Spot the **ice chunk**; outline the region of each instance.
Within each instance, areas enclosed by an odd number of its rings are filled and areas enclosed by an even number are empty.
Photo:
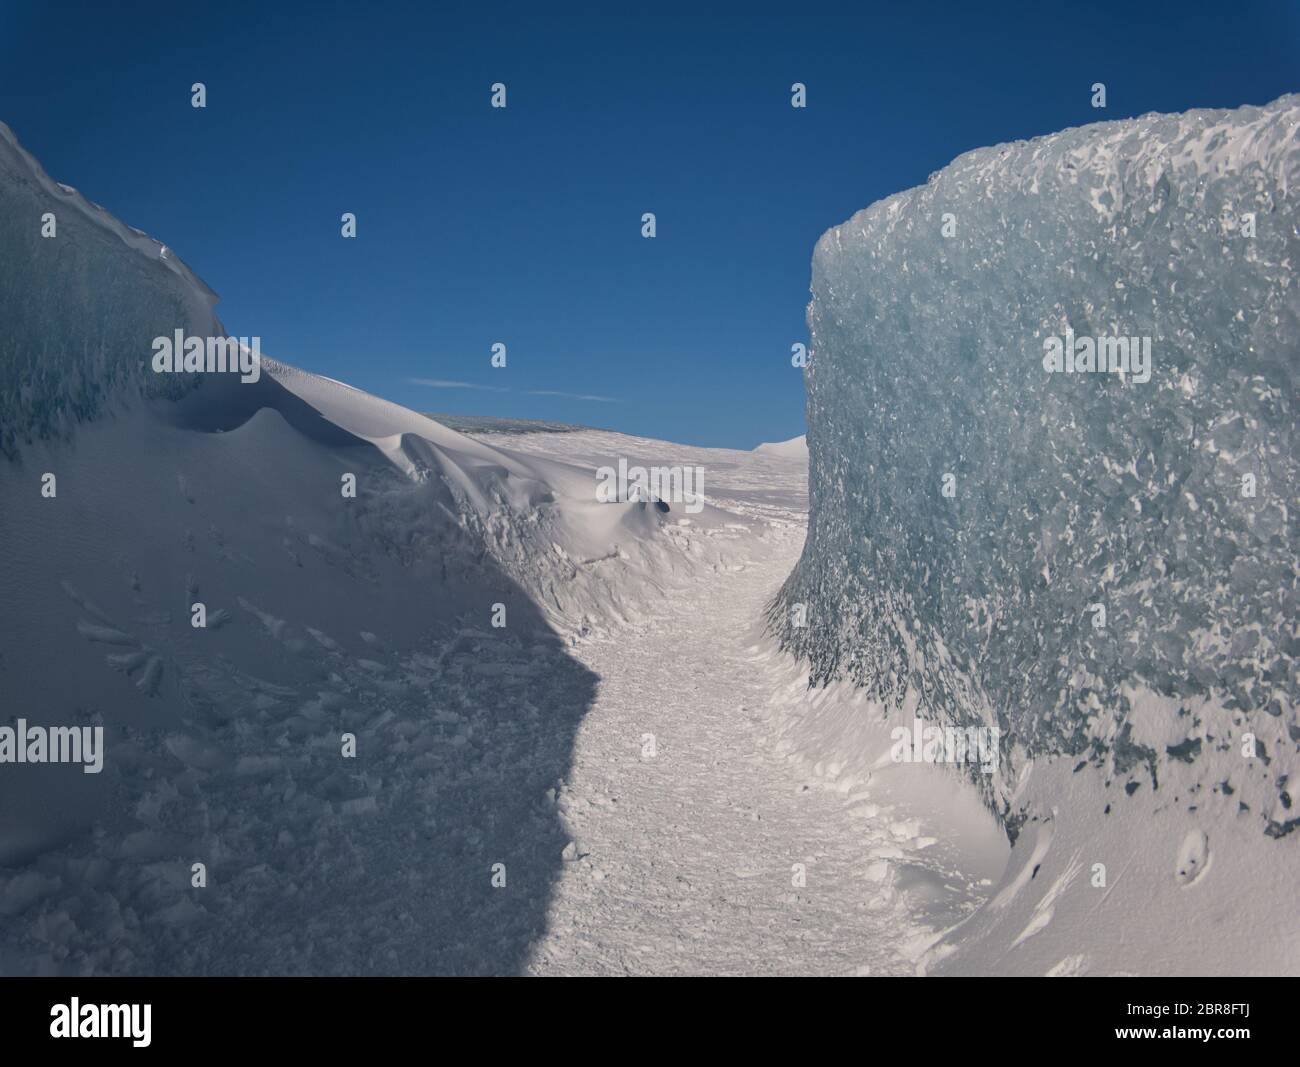
[[[1121,765],[1144,757],[1125,732],[1128,686],[1178,699],[1211,695],[1246,723],[1286,716],[1296,697],[1294,496],[1297,479],[1296,403],[1300,393],[1300,211],[1300,95],[1259,107],[1145,116],[967,153],[918,187],[879,202],[821,237],[813,261],[808,389],[811,513],[806,551],[770,615],[785,644],[811,661],[814,684],[848,676],[896,708],[911,690],[926,714],[965,724],[997,721],[1006,753],[1018,742],[1026,754],[1112,751]],[[807,605],[806,625],[792,625],[797,604]]]

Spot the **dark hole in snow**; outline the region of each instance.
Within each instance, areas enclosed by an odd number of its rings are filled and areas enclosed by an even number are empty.
[[[1275,820],[1270,820],[1265,828],[1265,835],[1271,838],[1278,838],[1285,837],[1300,826],[1300,818],[1279,822]]]

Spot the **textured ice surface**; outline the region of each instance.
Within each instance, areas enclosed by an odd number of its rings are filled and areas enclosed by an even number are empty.
[[[880,201],[822,237],[814,256],[808,401],[811,525],[805,552],[772,615],[785,643],[812,662],[814,682],[849,677],[891,706],[919,697],[922,713],[963,722],[997,720],[1009,754],[1079,753],[1116,776],[1163,757],[1196,760],[1202,747],[1223,749],[1251,728],[1267,758],[1296,749],[1296,433],[1300,242],[1300,96],[1259,107],[1145,116],[967,153],[919,187]],[[1151,337],[1151,380],[1113,374],[1045,372],[1044,341],[1070,329],[1077,337]],[[1131,712],[1138,691],[1167,698],[1172,724],[1157,740],[1136,738]],[[1294,826],[1283,767],[1274,762],[1263,826],[1275,836]],[[1011,788],[994,784],[991,797],[1006,814]],[[792,626],[791,606],[808,604],[807,626]]]
[[[75,425],[100,416],[111,395],[121,387],[150,396],[180,396],[195,385],[194,375],[145,375],[150,340],[180,327],[195,335],[225,334],[211,312],[217,296],[165,247],[84,199],[76,190],[51,180],[37,162],[18,144],[8,126],[0,126],[0,250],[0,367],[0,455],[13,459],[24,443],[67,436]],[[54,216],[54,237],[42,236],[46,215]],[[137,360],[122,359],[122,352],[142,352]]]

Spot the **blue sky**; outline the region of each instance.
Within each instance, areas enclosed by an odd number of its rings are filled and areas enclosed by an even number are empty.
[[[1300,87],[1300,5],[1293,3],[857,3],[854,15],[791,4],[774,14],[673,15],[696,7],[627,5],[628,14],[513,14],[511,5],[365,4],[0,3],[0,116],[55,177],[172,247],[223,297],[218,310],[231,334],[259,335],[266,353],[423,410],[560,419],[686,442],[746,448],[803,432],[803,381],[789,361],[790,344],[805,339],[811,249],[822,232],[879,198],[919,183],[966,149],[1150,111],[1262,103]],[[343,211],[358,215],[357,240],[338,235]],[[1107,83],[1108,109],[1090,108],[1092,82]],[[494,81],[508,85],[508,108],[488,107]],[[792,82],[807,83],[808,108],[790,108]],[[492,343],[508,345],[507,369],[489,367]],[[192,82],[207,84],[208,108],[190,107]],[[658,236],[641,238],[641,214],[656,213]],[[433,387],[415,381],[463,382],[480,388]]]

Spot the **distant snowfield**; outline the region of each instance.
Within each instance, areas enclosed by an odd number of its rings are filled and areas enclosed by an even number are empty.
[[[776,455],[807,462],[808,456],[808,448],[806,435],[802,435],[785,441],[770,443],[766,442],[757,446],[753,451],[769,455]]]

